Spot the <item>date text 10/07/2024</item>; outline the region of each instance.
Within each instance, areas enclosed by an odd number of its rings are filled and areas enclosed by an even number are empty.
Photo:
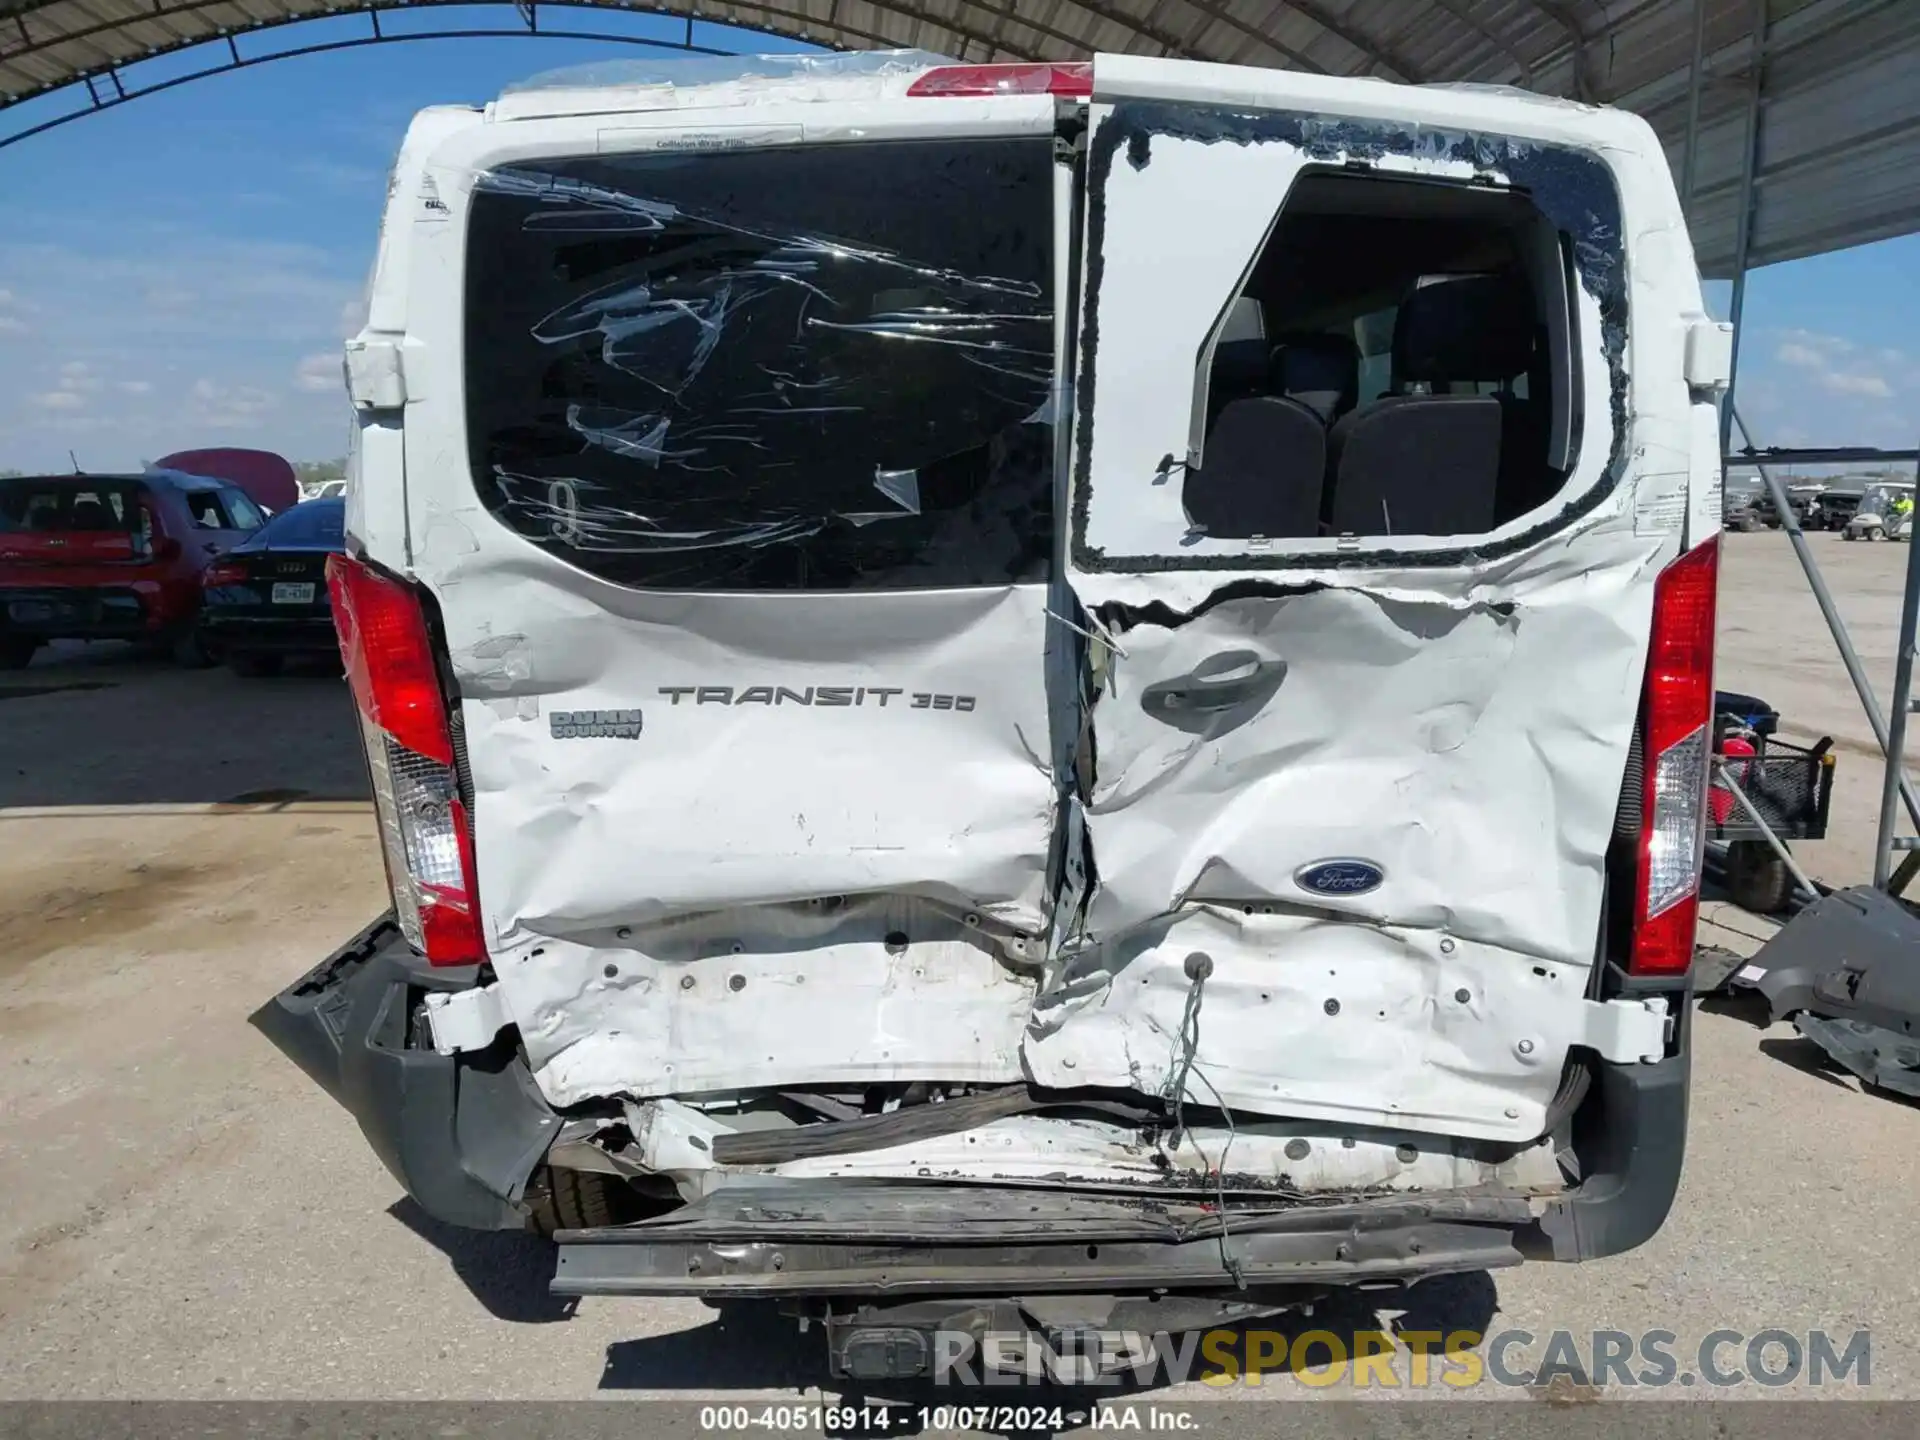
[[[818,1432],[832,1434],[915,1434],[928,1431],[979,1430],[1006,1434],[1021,1431],[1051,1433],[1072,1427],[1192,1433],[1199,1428],[1192,1411],[1160,1406],[1143,1409],[1118,1405],[1095,1405],[1089,1410],[1056,1406],[961,1404],[905,1406],[762,1405],[705,1405],[698,1413],[698,1428],[703,1432]]]

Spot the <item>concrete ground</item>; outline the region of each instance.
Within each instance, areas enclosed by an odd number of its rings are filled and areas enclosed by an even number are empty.
[[[384,908],[383,877],[343,685],[317,675],[250,681],[135,662],[107,648],[43,655],[29,671],[0,679],[0,1289],[0,1398],[121,1397],[475,1398],[668,1395],[789,1397],[826,1379],[819,1340],[751,1315],[721,1323],[697,1302],[555,1301],[544,1292],[551,1259],[532,1237],[454,1233],[420,1215],[368,1150],[351,1120],[244,1024],[247,1013]],[[1714,1329],[1872,1330],[1871,1395],[1920,1397],[1920,1272],[1910,1262],[1920,1211],[1912,1158],[1920,1148],[1920,1109],[1871,1095],[1827,1072],[1791,1030],[1711,1009],[1697,1016],[1688,1170],[1676,1211],[1655,1240],[1629,1255],[1576,1268],[1542,1264],[1430,1286],[1414,1319],[1449,1329],[1673,1331],[1686,1370],[1693,1346]],[[1767,697],[1801,733],[1833,733],[1841,752],[1833,838],[1801,852],[1817,875],[1841,883],[1866,877],[1878,783],[1870,736],[1783,536],[1727,535],[1720,684]],[[1904,546],[1850,546],[1813,537],[1880,685],[1890,673]],[[1767,926],[1719,905],[1702,938],[1751,949]],[[1345,1303],[1318,1317],[1334,1330],[1370,1327],[1371,1312]],[[1240,1395],[1329,1394],[1289,1383]]]

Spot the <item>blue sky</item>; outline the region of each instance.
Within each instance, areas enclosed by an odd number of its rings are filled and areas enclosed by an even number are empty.
[[[603,58],[665,59],[668,51],[568,40],[472,39],[390,45],[277,61],[148,97],[0,149],[0,468],[66,468],[69,448],[88,469],[120,468],[179,449],[210,444],[262,445],[297,459],[327,459],[343,452],[347,423],[338,359],[372,255],[387,167],[412,112],[431,103],[485,102],[509,82],[554,67]],[[1920,236],[1756,272],[1750,282],[1739,406],[1764,443],[1913,445],[1920,436]],[[365,34],[365,20],[342,17],[240,42],[249,55]],[[512,24],[512,11],[481,7],[389,15],[387,30]],[[84,91],[0,111],[0,135],[84,104]],[[149,83],[212,63],[204,51],[150,61],[126,72],[129,83]],[[793,48],[775,39],[699,25],[696,43],[751,52]],[[583,23],[635,34],[682,34],[681,25],[645,16],[599,14]]]

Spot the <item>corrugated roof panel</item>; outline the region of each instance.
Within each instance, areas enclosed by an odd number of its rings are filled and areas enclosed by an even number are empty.
[[[1683,143],[1696,11],[1693,0],[655,0],[649,11],[715,20],[843,48],[923,47],[970,58],[1065,58],[1100,49],[1427,80],[1523,83],[1549,94],[1597,97],[1638,109],[1656,125],[1678,169]],[[1751,259],[1756,265],[1920,227],[1920,0],[1767,0],[1771,22]],[[0,0],[0,107],[150,56],[291,19],[341,13],[346,0]],[[1745,105],[1757,0],[1698,0],[1705,5],[1709,87],[1702,98],[1693,219],[1697,251],[1708,270],[1724,274],[1733,261],[1746,142]],[[375,0],[383,8],[402,8],[407,0]]]

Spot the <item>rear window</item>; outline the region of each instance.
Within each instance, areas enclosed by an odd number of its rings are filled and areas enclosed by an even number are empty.
[[[466,408],[473,479],[486,505],[509,527],[591,573],[628,585],[677,589],[885,589],[1006,584],[1047,578],[1053,534],[1052,140],[1026,137],[584,158],[484,175],[472,202],[466,280]]]
[[[1310,169],[1292,186],[1203,366],[1185,489],[1190,533],[1255,542],[1322,536],[1472,535],[1484,532],[1546,504],[1560,491],[1577,460],[1582,425],[1578,320],[1573,305],[1572,242],[1521,192],[1348,170]]]
[[[264,523],[265,516],[243,492],[231,487],[211,487],[202,489],[189,489],[182,492],[182,499],[197,529],[253,531]]]
[[[258,545],[303,546],[339,548],[344,545],[344,505],[341,501],[321,499],[301,503],[269,520],[253,542]]]
[[[0,479],[0,530],[25,533],[70,532],[130,533],[140,526],[139,484],[73,477]]]

